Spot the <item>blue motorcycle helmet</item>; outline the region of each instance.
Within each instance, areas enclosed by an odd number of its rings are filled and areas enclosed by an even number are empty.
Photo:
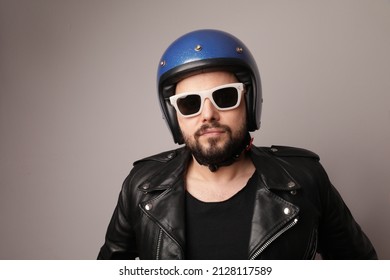
[[[246,91],[245,99],[247,115],[247,128],[249,132],[254,131],[260,128],[262,103],[262,96],[260,76],[255,60],[247,47],[236,37],[226,32],[217,30],[206,29],[190,32],[180,37],[171,44],[166,50],[162,56],[158,67],[157,80],[158,95],[161,109],[164,118],[172,134],[175,143],[181,144],[185,143],[177,120],[176,111],[169,101],[169,97],[175,94],[176,83],[185,78],[199,73],[224,70],[234,73],[238,80],[245,85]]]

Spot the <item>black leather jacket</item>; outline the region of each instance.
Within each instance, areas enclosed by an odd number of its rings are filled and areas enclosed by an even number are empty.
[[[253,147],[250,153],[260,182],[257,188],[248,253],[248,259],[313,259],[318,251],[324,259],[377,259],[376,253],[371,243],[354,219],[339,194],[330,182],[316,154],[306,150],[287,147],[272,146],[271,148],[261,148]],[[105,243],[99,252],[98,259],[133,259],[138,257],[142,259],[185,259],[185,236],[184,173],[191,155],[184,147],[173,151],[162,153],[136,162],[131,172],[124,182],[117,205],[107,231]]]

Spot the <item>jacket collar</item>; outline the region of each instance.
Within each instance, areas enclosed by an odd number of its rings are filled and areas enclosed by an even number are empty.
[[[147,191],[164,190],[173,186],[176,181],[183,177],[189,160],[191,156],[190,152],[184,147],[168,152],[163,153],[143,160],[144,161],[150,160],[167,163],[163,170],[156,169],[143,183],[137,187],[142,191],[149,190]],[[250,154],[252,160],[266,187],[271,190],[280,190],[289,191],[296,190],[301,188],[298,182],[295,181],[289,173],[278,161],[267,148],[260,148],[253,146],[252,147]],[[165,174],[169,174],[169,176],[161,176]],[[139,161],[134,164],[140,163]]]
[[[251,158],[255,166],[257,171],[266,187],[271,190],[290,191],[296,190],[301,188],[298,182],[295,181],[289,173],[280,163],[276,157],[270,152],[268,148],[263,148],[253,147],[251,151]]]
[[[152,157],[144,160],[152,160],[166,163],[151,172],[144,182],[138,186],[138,190],[151,195],[151,199],[141,202],[140,206],[142,210],[153,222],[157,224],[163,232],[171,238],[176,245],[176,249],[170,248],[172,252],[161,252],[166,255],[175,254],[175,256],[171,256],[166,258],[184,258],[185,238],[185,198],[185,187],[184,176],[188,162],[191,156],[187,149],[182,148],[163,154],[161,154],[156,157]],[[181,253],[181,257],[176,255]]]

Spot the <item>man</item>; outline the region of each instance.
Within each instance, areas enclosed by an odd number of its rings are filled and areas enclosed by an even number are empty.
[[[158,72],[158,87],[160,106],[176,143],[186,145],[176,150],[166,152],[135,162],[134,167],[124,182],[117,205],[107,231],[105,243],[99,252],[99,259],[288,259],[313,259],[318,252],[324,259],[377,259],[375,250],[352,216],[342,199],[330,182],[320,163],[317,155],[307,150],[285,147],[260,148],[253,146],[249,132],[259,129],[262,101],[260,78],[256,64],[250,52],[242,42],[230,34],[215,30],[199,30],[184,35],[171,44],[162,57]]]

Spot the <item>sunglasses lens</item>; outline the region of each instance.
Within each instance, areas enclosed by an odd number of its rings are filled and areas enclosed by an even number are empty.
[[[236,105],[238,101],[238,92],[236,88],[232,87],[226,87],[228,88],[224,88],[214,91],[212,95],[213,97],[214,102],[221,108],[227,108],[232,107]]]
[[[187,96],[183,98],[179,98],[177,101],[177,105],[180,111],[183,115],[189,115],[194,114],[198,112],[201,106],[201,97],[198,95],[187,95]]]

